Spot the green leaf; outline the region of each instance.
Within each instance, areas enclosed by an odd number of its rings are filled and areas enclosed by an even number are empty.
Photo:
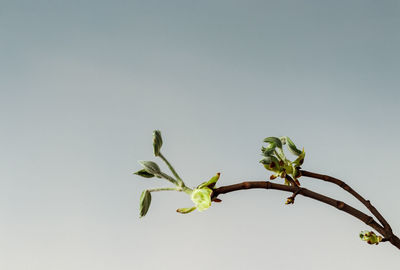
[[[264,165],[268,165],[272,163],[272,160],[273,156],[266,156],[268,157],[264,157],[262,160],[258,161]]]
[[[275,150],[275,147],[266,147],[268,148],[262,147],[261,152],[262,150],[262,155],[267,157],[268,156],[274,155],[273,154]]]
[[[278,172],[281,170],[281,165],[280,167],[279,160],[274,156],[269,156],[265,157],[259,162],[263,164],[266,169],[271,171]]]
[[[154,174],[148,173],[145,169],[141,169],[143,170],[140,170],[134,173],[135,174],[141,176],[145,178],[150,178],[154,177]]]
[[[178,213],[185,214],[189,213],[195,210],[196,208],[197,207],[192,207],[190,208],[180,208],[176,210]]]
[[[303,164],[305,157],[305,152],[303,147],[301,154],[298,157],[293,163],[294,164],[299,167],[300,166]]]
[[[279,148],[282,148],[282,143],[280,139],[276,137],[268,137],[264,139],[264,142],[272,144]]]
[[[141,164],[145,170],[149,173],[154,175],[158,175],[161,174],[161,171],[159,167],[155,162],[149,161],[139,161],[139,164]]]
[[[286,141],[287,141],[288,148],[294,155],[299,156],[302,152],[302,151],[298,149],[291,139],[288,137],[286,137]]]
[[[163,143],[161,135],[161,131],[157,130],[154,130],[153,133],[153,144],[154,154],[155,156],[159,156],[160,150],[162,146]]]
[[[209,187],[213,188],[218,180],[219,180],[220,174],[221,173],[218,173],[214,176],[208,181],[201,184],[197,187],[199,189],[205,187]]]
[[[151,203],[151,194],[148,190],[144,190],[141,195],[140,200],[140,217],[144,217],[147,213]]]

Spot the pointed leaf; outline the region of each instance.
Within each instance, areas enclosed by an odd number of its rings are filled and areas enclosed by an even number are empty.
[[[293,163],[294,164],[297,166],[301,166],[303,164],[305,157],[305,152],[303,147],[301,154],[298,157]]]
[[[197,207],[192,207],[190,208],[180,208],[176,210],[178,213],[185,214],[189,213],[195,210],[196,208]]]
[[[148,173],[145,169],[141,169],[143,170],[140,170],[134,173],[135,174],[141,176],[145,178],[150,178],[154,177],[154,174]]]
[[[219,180],[220,174],[221,173],[217,173],[217,174],[210,179],[210,180],[199,185],[197,188],[201,188],[206,187],[213,188],[218,180]]]
[[[142,217],[146,215],[150,206],[151,202],[151,194],[148,190],[144,190],[141,195],[140,200],[140,217]]]
[[[298,149],[291,139],[288,137],[286,137],[288,148],[294,155],[299,156],[302,152],[302,151]]]

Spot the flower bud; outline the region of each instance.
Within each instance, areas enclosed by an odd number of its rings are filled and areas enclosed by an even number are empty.
[[[153,133],[153,143],[154,155],[157,156],[159,155],[161,147],[162,147],[163,141],[162,142],[161,132],[158,130],[154,130]]]
[[[141,217],[145,216],[148,211],[149,208],[151,203],[151,194],[148,190],[144,190],[141,195],[140,200],[140,217]]]
[[[135,174],[141,176],[145,178],[150,178],[154,177],[154,174],[148,173],[145,169],[141,169],[143,170],[140,170],[134,173]]]
[[[203,188],[195,189],[193,191],[191,195],[191,200],[195,203],[196,207],[199,211],[203,211],[207,209],[211,206],[211,197],[212,191],[210,188],[204,187]]]
[[[159,167],[155,162],[149,161],[139,161],[139,163],[143,166],[144,170],[151,174],[156,175],[162,174],[161,173],[161,171]]]
[[[377,236],[373,231],[364,231],[360,232],[359,236],[361,239],[361,240],[365,241],[369,244],[374,244],[378,245],[382,240],[383,238],[381,236]]]
[[[285,203],[286,205],[290,204],[294,204],[294,200],[293,197],[289,197],[289,199],[288,197]]]

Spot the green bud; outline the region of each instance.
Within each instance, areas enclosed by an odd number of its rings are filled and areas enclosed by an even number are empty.
[[[189,213],[195,210],[196,208],[197,207],[192,207],[190,208],[180,208],[176,210],[178,213],[185,214]]]
[[[135,174],[141,176],[145,178],[150,178],[154,177],[154,174],[148,173],[145,169],[141,169],[143,170],[140,170],[134,173]]]
[[[153,133],[153,144],[154,154],[155,156],[159,156],[160,150],[162,146],[163,143],[161,135],[161,131],[157,130],[154,130]]]
[[[151,202],[151,194],[148,190],[144,190],[141,195],[140,200],[140,217],[142,217],[146,215],[150,206]]]
[[[211,205],[211,197],[212,191],[210,188],[205,187],[198,189],[194,189],[192,193],[191,194],[191,200],[195,203],[196,207],[200,212],[205,210],[209,208]]]
[[[156,176],[161,174],[161,171],[159,167],[155,162],[149,161],[139,161],[139,165],[140,164],[143,166],[144,170],[151,174],[156,175]]]
[[[359,236],[361,239],[361,240],[365,241],[369,244],[374,244],[378,245],[382,240],[383,238],[381,236],[377,236],[373,231],[364,231],[360,232]]]

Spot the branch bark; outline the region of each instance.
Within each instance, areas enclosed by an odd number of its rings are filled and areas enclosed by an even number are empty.
[[[212,196],[212,199],[217,198],[219,195],[229,193],[235,191],[249,189],[271,189],[295,193],[311,198],[334,207],[349,214],[365,223],[367,225],[373,228],[383,236],[385,241],[389,241],[400,250],[400,239],[396,236],[390,231],[390,233],[381,225],[375,221],[373,217],[368,215],[349,205],[343,202],[326,196],[316,192],[310,190],[305,188],[294,186],[288,186],[267,181],[250,181],[248,182],[244,182],[227,186],[224,186],[214,189]]]
[[[343,181],[333,177],[326,175],[311,172],[304,170],[300,170],[302,176],[310,177],[332,183],[338,185],[352,195],[370,210],[370,211],[379,221],[387,231],[387,233],[391,233],[392,231],[391,227],[387,221],[385,219],[373,205],[372,205],[370,201],[365,199],[348,185]]]

